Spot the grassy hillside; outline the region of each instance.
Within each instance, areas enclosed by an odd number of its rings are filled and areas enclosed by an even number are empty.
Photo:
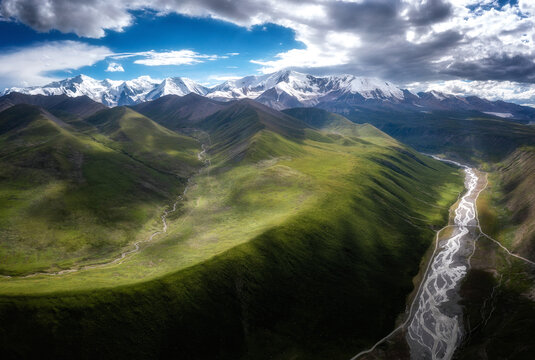
[[[203,120],[197,125],[210,135],[211,151],[213,155],[213,162],[223,165],[228,162],[233,163],[251,157],[254,162],[268,156],[294,155],[301,150],[297,146],[305,137],[307,126],[304,122],[251,100],[241,100]],[[263,135],[270,138],[264,140]],[[266,153],[265,146],[269,149]],[[271,155],[270,151],[275,151]],[[258,155],[263,152],[263,155]]]
[[[158,358],[179,356],[183,359],[217,358],[286,359],[346,358],[375,341],[393,327],[395,318],[403,308],[422,255],[433,240],[433,230],[446,222],[448,210],[462,188],[462,178],[456,169],[420,155],[378,132],[367,132],[367,139],[311,128],[304,122],[247,101],[207,118],[199,125],[211,135],[213,145],[209,152],[214,164],[192,179],[185,201],[177,213],[169,218],[169,234],[143,247],[122,264],[55,277],[14,278],[0,280],[0,348],[4,358],[48,354],[60,358],[76,356],[83,358]],[[368,141],[375,133],[377,141]]]
[[[503,161],[495,166],[495,170],[491,174],[489,180],[489,190],[483,194],[481,206],[482,210],[481,219],[484,230],[492,236],[502,242],[502,244],[511,250],[535,261],[535,194],[533,190],[535,186],[535,147],[521,147]]]
[[[152,101],[147,102],[132,106],[131,108],[140,113],[145,115],[162,125],[170,129],[175,130],[186,128],[194,127],[196,123],[213,114],[227,107],[230,103],[221,102],[214,100],[192,93],[181,97],[176,95],[167,95]]]
[[[474,258],[475,268],[470,273],[463,285],[463,294],[467,317],[474,329],[459,351],[459,359],[471,359],[477,356],[492,359],[531,359],[535,351],[531,335],[535,330],[535,304],[533,296],[535,286],[534,267],[510,256],[492,242],[482,237],[479,242]],[[518,149],[502,162],[494,165],[493,171],[489,175],[489,186],[478,202],[481,223],[483,230],[513,252],[535,261],[535,221],[534,194],[535,148],[524,147]]]
[[[39,271],[49,271],[107,259],[118,255],[120,250],[135,240],[148,236],[148,226],[157,223],[163,207],[182,191],[185,180],[159,171],[75,131],[71,126],[39,108],[27,105],[16,105],[0,113],[0,238],[0,273],[7,275],[23,274]]]
[[[374,139],[381,138],[387,138],[387,135],[369,124],[357,124],[349,120],[344,116],[326,111],[326,110],[314,108],[294,108],[285,110],[283,112],[289,115],[297,118],[303,121],[311,127],[331,133],[357,137]]]
[[[495,244],[486,238],[479,238],[477,248],[471,262],[473,266],[463,284],[462,289],[463,303],[465,307],[465,322],[470,325],[469,334],[458,352],[457,357],[461,359],[483,358],[488,359],[531,359],[535,351],[532,335],[535,330],[535,304],[533,297],[535,287],[534,268],[524,262],[510,256]],[[535,148],[523,147],[518,149],[501,162],[490,167],[488,188],[482,193],[478,201],[479,215],[483,231],[499,241],[511,251],[535,261],[535,214],[533,189],[535,185]]]
[[[116,107],[101,111],[85,119],[84,122],[97,128],[98,134],[91,134],[99,141],[114,149],[118,150],[160,171],[169,172],[182,177],[189,177],[201,165],[201,161],[196,157],[201,148],[200,143],[191,137],[178,134],[156,123],[150,119],[126,107]]]
[[[342,114],[351,120],[358,123],[370,123],[398,140],[415,148],[420,151],[428,153],[442,153],[451,158],[456,158],[474,163],[478,163],[482,161],[501,161],[518,147],[526,145],[535,145],[535,130],[533,126],[519,124],[493,117],[482,117],[481,113],[475,112],[450,112],[444,111],[422,112],[357,108],[350,110],[345,108],[340,110]]]

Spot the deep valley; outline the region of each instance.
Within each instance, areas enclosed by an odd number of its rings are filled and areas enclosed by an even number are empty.
[[[534,240],[532,198],[535,128],[525,122],[529,109],[518,119],[505,119],[473,109],[448,110],[429,108],[428,112],[375,100],[349,101],[346,97],[310,106],[289,107],[246,98],[227,101],[192,93],[181,96],[169,94],[129,106],[108,107],[85,96],[12,94],[0,98],[0,355],[6,359],[50,357],[58,358],[303,359],[350,359],[364,350],[360,359],[410,358],[527,359],[533,352],[529,339],[535,314],[533,303]],[[292,84],[291,72],[278,83]],[[426,333],[436,334],[436,342],[429,342]],[[370,352],[365,351],[396,329]],[[505,321],[513,322],[505,329],[498,324]],[[437,325],[436,333],[424,329]]]

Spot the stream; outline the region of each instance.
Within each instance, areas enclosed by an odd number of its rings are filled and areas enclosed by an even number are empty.
[[[411,308],[414,313],[409,319],[406,336],[412,360],[450,360],[463,337],[462,308],[459,304],[460,297],[458,292],[461,281],[466,274],[470,267],[470,258],[475,248],[475,242],[480,234],[476,206],[476,200],[482,189],[477,191],[479,179],[474,169],[456,162],[436,158],[439,160],[451,163],[464,169],[466,193],[462,196],[456,209],[452,235],[438,243],[436,253],[429,267]]]

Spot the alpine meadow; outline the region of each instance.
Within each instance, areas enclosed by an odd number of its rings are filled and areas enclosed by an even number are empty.
[[[535,5],[529,0],[383,0],[294,2],[285,0],[128,2],[0,0],[0,97],[0,359],[173,359],[368,360],[535,359],[535,84]]]

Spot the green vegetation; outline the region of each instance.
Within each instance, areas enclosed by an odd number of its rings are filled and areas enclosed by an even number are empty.
[[[0,351],[8,357],[32,357],[45,353],[61,358],[76,356],[96,358],[160,358],[180,355],[183,359],[215,358],[294,359],[344,358],[371,344],[390,330],[409,292],[421,258],[433,239],[433,230],[445,224],[449,208],[462,188],[462,178],[455,168],[422,156],[369,126],[352,126],[341,119],[335,129],[322,126],[310,127],[307,123],[249,101],[242,101],[199,122],[198,126],[210,135],[212,165],[191,180],[186,197],[179,210],[169,217],[169,233],[143,245],[141,251],[131,255],[121,264],[64,275],[0,280]],[[108,120],[91,121],[100,132],[113,140],[116,130],[108,131]],[[108,152],[133,160],[127,156],[96,143]],[[151,227],[147,224],[134,229],[141,234]]]
[[[472,259],[473,268],[468,273],[462,285],[461,293],[465,310],[465,321],[469,334],[457,352],[456,358],[463,359],[485,358],[490,360],[499,359],[531,359],[535,349],[535,345],[532,340],[532,336],[535,329],[535,303],[533,299],[533,277],[531,268],[526,263],[510,257],[491,241],[485,238],[480,238],[477,244],[477,249]]]
[[[148,237],[150,228],[158,223],[162,208],[182,191],[186,180],[157,170],[158,162],[148,163],[147,157],[139,157],[146,161],[142,162],[136,158],[114,150],[111,140],[105,139],[106,146],[77,131],[71,126],[38,108],[27,105],[16,105],[0,113],[0,238],[0,273],[7,275],[27,274],[37,271],[53,271],[87,263],[100,262],[118,256],[120,250],[134,241]],[[186,155],[182,155],[174,161],[178,165]],[[177,134],[173,139],[180,139]],[[194,140],[188,139],[192,145]]]
[[[173,173],[181,177],[189,177],[195,170],[201,166],[201,161],[197,158],[197,154],[200,150],[200,145],[194,138],[178,134],[158,124],[144,116],[126,107],[117,107],[101,111],[85,119],[85,123],[95,126],[98,132],[93,134],[94,138],[111,148],[122,152],[149,166],[161,171]]]
[[[484,230],[512,251],[516,252],[530,259],[535,259],[535,195],[533,191],[535,187],[535,147],[521,147],[500,163],[494,165],[494,170],[489,178],[489,190],[482,194],[482,200],[479,205],[482,216],[482,226]]]
[[[501,161],[520,146],[535,145],[535,127],[497,119],[493,117],[482,117],[481,113],[476,112],[450,111],[435,111],[431,113],[427,112],[374,110],[363,108],[352,110],[345,114],[350,120],[359,123],[369,123],[400,141],[411,146],[425,153],[441,153],[450,158],[456,158],[473,163],[480,163],[484,161]]]
[[[494,243],[485,238],[479,238],[472,262],[473,269],[469,271],[461,290],[465,312],[465,322],[470,325],[467,331],[471,332],[456,355],[460,359],[484,358],[489,359],[531,359],[535,350],[532,339],[535,328],[535,312],[533,267],[522,261],[508,255]],[[482,229],[511,251],[533,260],[535,255],[535,212],[533,195],[535,163],[535,149],[531,147],[520,147],[501,162],[487,165],[489,169],[489,186],[481,195],[478,201],[478,210]]]
[[[351,137],[357,137],[361,139],[369,138],[371,141],[379,139],[387,138],[388,136],[370,124],[357,124],[349,120],[344,116],[326,111],[322,109],[310,108],[294,108],[285,110],[283,112],[289,115],[297,118],[303,121],[308,125],[314,128],[325,131],[330,133],[339,134]]]
[[[184,96],[171,95],[167,95],[151,101],[132,106],[131,108],[171,130],[180,130],[195,127],[198,122],[211,115],[229,106],[229,103],[221,102],[198,95],[193,92]]]

